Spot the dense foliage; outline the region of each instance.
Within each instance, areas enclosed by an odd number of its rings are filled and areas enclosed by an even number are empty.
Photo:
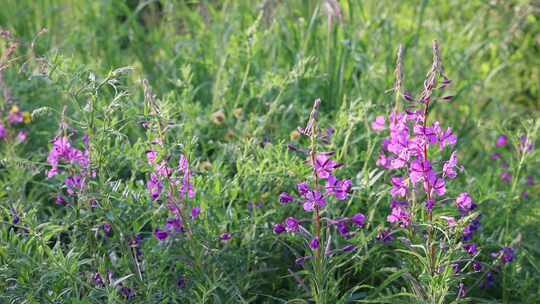
[[[536,303],[540,297],[540,205],[538,137],[540,133],[540,8],[535,1],[352,1],[342,0],[126,1],[8,0],[0,8],[0,303],[520,303]]]

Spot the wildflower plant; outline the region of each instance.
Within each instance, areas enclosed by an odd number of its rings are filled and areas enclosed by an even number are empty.
[[[321,151],[320,149],[328,144],[334,131],[332,128],[324,129],[319,128],[319,109],[321,101],[317,99],[315,101],[306,126],[298,128],[298,132],[309,140],[309,148],[305,149],[290,145],[290,149],[298,152],[306,158],[305,163],[308,167],[310,174],[296,184],[296,193],[282,192],[278,199],[282,206],[293,205],[294,207],[288,209],[294,212],[280,222],[273,225],[273,232],[278,235],[285,234],[295,235],[304,245],[303,253],[295,260],[300,267],[305,267],[310,281],[310,297],[318,303],[330,302],[334,299],[329,285],[331,281],[326,276],[332,276],[330,269],[331,260],[337,255],[355,250],[355,245],[348,242],[356,233],[364,228],[366,224],[366,216],[360,212],[348,217],[344,216],[337,211],[332,213],[331,209],[340,210],[340,205],[351,198],[352,188],[352,180],[345,178],[338,178],[339,170],[343,165],[334,160],[335,151]],[[341,241],[333,240],[337,234],[342,240]]]
[[[64,182],[60,191],[54,195],[56,204],[61,205],[67,205],[70,201],[73,202],[77,196],[81,195],[86,189],[89,180],[95,177],[95,171],[92,170],[90,162],[89,139],[87,134],[83,134],[80,139],[82,148],[75,147],[72,139],[75,131],[69,128],[63,117],[59,131],[52,141],[50,150],[48,154],[47,161],[50,166],[46,174],[48,179],[60,179]]]
[[[164,201],[171,215],[166,220],[164,226],[154,228],[154,237],[160,241],[164,241],[170,236],[180,233],[187,233],[189,238],[192,234],[190,223],[198,218],[201,208],[195,205],[189,207],[189,201],[195,197],[195,192],[192,181],[192,171],[190,167],[186,153],[181,153],[178,157],[176,168],[169,165],[170,161],[173,156],[167,147],[166,136],[166,123],[163,119],[159,105],[148,83],[145,79],[143,82],[145,99],[145,116],[149,118],[143,124],[147,131],[147,135],[149,139],[149,146],[145,154],[146,161],[151,170],[148,176],[146,183],[148,194],[153,204],[159,204]]]
[[[453,297],[460,298],[465,296],[467,287],[464,281],[468,273],[478,272],[481,264],[477,259],[480,250],[475,241],[475,236],[480,224],[480,216],[477,211],[478,206],[471,194],[464,189],[449,191],[448,183],[455,179],[463,169],[458,160],[458,154],[455,148],[458,138],[450,126],[444,127],[442,123],[433,119],[431,115],[436,105],[442,106],[452,100],[453,96],[444,93],[451,83],[445,74],[440,55],[439,46],[435,40],[432,47],[433,53],[433,63],[424,81],[422,89],[416,97],[403,90],[402,55],[402,47],[399,48],[395,73],[396,77],[394,88],[395,100],[394,108],[388,117],[388,137],[383,139],[377,165],[390,172],[390,211],[386,220],[395,230],[394,234],[400,237],[399,251],[413,257],[405,267],[414,273],[410,283],[415,296],[427,302],[444,302]],[[386,129],[386,120],[380,116],[375,118],[371,126],[374,131],[381,132]],[[445,290],[455,290],[449,293]]]

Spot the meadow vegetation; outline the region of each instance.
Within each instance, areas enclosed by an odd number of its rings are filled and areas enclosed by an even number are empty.
[[[0,303],[537,303],[540,298],[540,203],[538,138],[540,134],[540,6],[537,1],[318,0],[126,1],[8,0],[0,3]]]

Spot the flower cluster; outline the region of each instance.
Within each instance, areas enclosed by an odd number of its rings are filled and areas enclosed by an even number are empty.
[[[73,146],[70,140],[70,136],[65,134],[66,125],[61,130],[62,135],[56,136],[52,142],[52,145],[48,155],[47,160],[51,167],[47,172],[47,177],[52,178],[61,174],[64,178],[63,183],[68,196],[77,196],[86,187],[87,181],[91,178],[95,177],[95,172],[90,169],[90,161],[89,138],[85,133],[82,138],[83,148],[79,149]],[[59,192],[56,197],[56,203],[62,205],[67,203],[65,196]]]
[[[431,121],[429,115],[435,102],[448,102],[453,97],[440,95],[452,82],[445,76],[439,53],[438,45],[434,42],[433,46],[434,60],[418,98],[414,98],[408,93],[401,93],[401,65],[399,54],[396,72],[396,106],[388,117],[388,123],[384,116],[377,116],[370,125],[374,132],[388,131],[388,136],[383,139],[380,152],[376,164],[393,173],[391,177],[390,202],[390,213],[386,220],[393,225],[402,228],[410,227],[413,222],[420,219],[411,206],[417,202],[423,202],[425,213],[428,221],[426,237],[431,273],[437,272],[435,245],[437,232],[433,228],[433,211],[436,206],[443,206],[442,202],[448,201],[447,194],[447,183],[456,178],[463,169],[458,163],[457,151],[453,150],[458,140],[451,127],[444,128],[439,121]],[[477,244],[472,241],[473,235],[480,227],[480,214],[471,219],[470,214],[478,207],[468,192],[461,192],[455,199],[455,206],[463,229],[460,243],[464,254],[469,256],[473,269],[477,272],[482,269],[481,264],[476,258],[480,252]],[[457,223],[455,218],[450,216],[440,216],[446,222],[449,230],[456,232]],[[401,97],[410,102],[401,111],[399,102]],[[384,234],[377,238],[385,241],[391,240],[387,229]],[[502,137],[497,142],[497,146],[505,146],[507,139]],[[464,296],[465,288],[461,281],[458,295]],[[459,272],[460,267],[459,263],[454,263],[454,271]],[[411,231],[417,229],[411,227]]]
[[[299,133],[311,138],[311,146],[309,152],[303,154],[308,157],[306,161],[312,173],[309,178],[296,184],[296,195],[283,191],[279,196],[279,201],[283,206],[292,203],[296,203],[301,206],[304,211],[313,214],[313,219],[311,231],[302,226],[300,220],[291,216],[287,217],[282,223],[278,223],[273,226],[274,233],[279,234],[286,232],[300,234],[306,237],[306,241],[310,249],[317,251],[323,243],[322,234],[322,216],[328,203],[332,200],[343,201],[348,200],[352,189],[352,181],[348,179],[340,179],[336,177],[336,170],[343,166],[331,158],[335,154],[331,152],[317,152],[317,146],[319,142],[324,143],[328,142],[333,130],[321,133],[317,126],[317,117],[320,100],[316,100],[308,122],[306,128],[299,128]],[[365,224],[366,218],[361,212],[349,217],[342,217],[335,219],[324,218],[327,227],[334,226],[337,232],[347,239],[351,237],[350,227],[362,228]],[[312,257],[301,257],[302,262]],[[297,147],[294,151],[301,151]]]
[[[176,168],[169,166],[169,162],[173,157],[169,152],[165,144],[165,126],[167,123],[161,115],[160,105],[147,80],[143,80],[145,103],[148,111],[152,118],[142,124],[148,131],[148,135],[150,139],[150,148],[146,152],[146,161],[151,169],[146,185],[152,202],[156,202],[165,199],[169,211],[172,216],[168,217],[162,227],[156,227],[154,230],[154,237],[160,241],[165,241],[169,236],[187,231],[189,237],[192,234],[189,222],[187,222],[185,209],[188,207],[187,201],[194,198],[196,194],[192,182],[192,172],[186,155],[181,153],[178,158],[178,162]],[[194,206],[191,209],[191,220],[196,220],[202,210],[198,207]]]
[[[437,161],[429,158],[429,148],[434,147],[441,151],[456,144],[457,138],[450,127],[443,129],[438,121],[428,122],[430,98],[419,103],[423,109],[418,109],[413,105],[404,112],[392,112],[389,117],[389,136],[383,140],[382,147],[377,161],[377,165],[399,173],[391,177],[391,214],[387,217],[388,222],[396,224],[401,227],[408,227],[411,223],[411,215],[409,209],[409,202],[413,194],[417,194],[419,191],[424,193],[424,204],[429,213],[436,204],[438,200],[442,200],[446,193],[446,182],[457,177],[457,173],[461,168],[458,164],[456,151],[452,151],[449,158],[444,161]],[[474,208],[466,192],[458,202],[461,211],[469,211]],[[376,117],[374,130],[379,131],[386,129],[384,118]]]
[[[147,181],[147,189],[152,201],[158,200],[162,194],[164,186],[168,186],[166,191],[167,206],[173,217],[167,218],[163,228],[157,227],[154,231],[154,235],[158,240],[162,241],[172,234],[184,231],[184,218],[182,212],[186,200],[195,198],[195,191],[191,181],[192,177],[192,173],[185,155],[180,155],[177,167],[174,173],[173,168],[169,167],[165,159],[158,161],[158,152],[153,149],[146,151],[146,157],[148,164],[152,166],[153,172],[151,172]],[[199,207],[193,207],[191,210],[191,219],[195,220],[201,211]],[[153,143],[161,145],[158,140]]]

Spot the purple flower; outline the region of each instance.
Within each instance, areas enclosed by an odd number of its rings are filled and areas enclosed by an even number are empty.
[[[78,165],[83,169],[87,169],[90,163],[89,154],[89,150],[82,151],[75,148],[72,148],[66,135],[63,137],[56,137],[53,141],[51,149],[47,158],[47,162],[51,165],[51,169],[47,173],[47,177],[50,178],[58,174],[58,166],[61,160],[69,163]],[[83,171],[80,173],[89,174]]]
[[[319,237],[316,237],[312,239],[309,243],[309,247],[313,250],[315,250],[319,248],[320,244],[320,242]]]
[[[329,154],[325,153],[319,153],[315,158],[315,160],[313,166],[315,170],[318,177],[324,179],[328,178],[332,173],[334,169],[335,169],[341,166],[334,161],[329,158]]]
[[[452,263],[451,265],[454,273],[457,274],[459,274],[461,271],[461,267],[459,263]]]
[[[0,139],[4,139],[6,135],[6,130],[3,124],[0,121]]]
[[[405,209],[401,207],[397,206],[398,207],[392,208],[391,214],[387,216],[387,221],[391,223],[397,223],[400,227],[404,228],[410,225],[411,218],[409,212]]]
[[[476,208],[476,204],[475,204],[470,196],[467,192],[462,192],[464,193],[459,194],[457,198],[456,199],[456,203],[460,212],[467,214],[468,213],[472,210]]]
[[[187,198],[191,199],[195,197],[195,192],[193,188],[193,186],[191,182],[192,173],[190,169],[189,168],[188,161],[185,155],[181,155],[179,161],[178,167],[178,171],[182,174],[183,174],[182,181],[179,193],[181,198],[183,199],[184,194],[188,193],[187,194]]]
[[[304,210],[307,211],[312,211],[316,209],[316,207],[321,208],[325,206],[326,202],[324,197],[320,192],[316,191],[308,191],[305,196],[306,200],[303,204]]]
[[[486,274],[484,281],[482,283],[481,288],[489,288],[493,286],[494,284],[494,276],[492,271],[488,271]]]
[[[450,127],[448,127],[447,130],[439,134],[439,144],[441,151],[447,145],[455,145],[457,141],[457,136],[453,134]]]
[[[425,203],[426,209],[431,211],[436,202],[434,199],[428,199]]]
[[[17,135],[17,141],[18,139],[19,143],[21,143],[25,141],[26,141],[27,137],[27,133],[24,131],[19,131]]]
[[[526,184],[529,186],[533,186],[535,184],[534,181],[534,177],[531,175],[530,175],[526,177]]]
[[[168,198],[167,205],[167,209],[168,207],[169,211],[178,216],[179,216],[181,212],[177,204],[170,198]]]
[[[391,168],[391,159],[388,157],[386,155],[383,151],[381,151],[378,158],[376,162],[376,165],[383,167],[388,169]]]
[[[478,216],[468,225],[464,228],[462,237],[463,241],[467,241],[471,239],[474,232],[480,228],[480,216]]]
[[[138,234],[136,234],[136,235],[130,238],[128,242],[128,245],[131,247],[139,247],[142,241],[142,237]]]
[[[152,200],[156,200],[160,195],[162,190],[163,185],[161,181],[159,180],[157,175],[154,173],[150,173],[150,178],[147,182],[147,189],[151,196]]]
[[[350,252],[355,250],[356,248],[356,246],[351,244],[349,244],[343,247],[342,248],[341,250],[345,252]]]
[[[507,171],[505,171],[500,174],[500,176],[501,180],[506,183],[510,183],[512,180],[512,173]]]
[[[432,127],[419,125],[415,125],[413,128],[414,134],[423,140],[427,143],[432,145],[436,143],[437,142],[437,138],[436,129]]]
[[[402,133],[400,130],[399,133],[392,133],[390,139],[387,146],[387,150],[392,153],[399,155],[405,153],[406,155],[409,145],[409,139],[408,134],[406,131]]]
[[[120,293],[128,300],[130,300],[134,298],[135,297],[135,293],[133,289],[128,287],[121,287],[120,289]]]
[[[406,196],[407,192],[407,181],[402,177],[401,177],[396,176],[391,178],[392,180],[392,187],[389,193],[393,196],[391,197],[395,197],[397,196],[402,197]]]
[[[336,227],[339,233],[346,239],[347,239],[350,237],[350,233],[347,225],[346,222],[343,221],[339,221],[336,225]]]
[[[278,223],[273,226],[273,232],[277,234],[280,234],[286,231],[286,227],[282,224],[280,223]]]
[[[456,222],[454,218],[453,217],[449,217],[443,216],[444,217],[440,217],[446,220],[447,222],[448,227],[454,227],[456,226]]]
[[[102,223],[102,228],[106,236],[110,236],[112,232],[112,226],[108,223],[104,223],[103,225]]]
[[[326,130],[326,132],[325,137],[330,138],[331,138],[335,131],[335,129],[331,127],[328,127]]]
[[[456,173],[455,168],[457,165],[457,155],[455,150],[451,155],[449,160],[443,164],[443,176],[447,177],[450,179],[454,179],[457,175],[457,171]]]
[[[503,247],[502,250],[502,260],[504,263],[508,263],[512,261],[513,261],[514,257],[514,252],[512,248],[508,247]]]
[[[293,217],[288,217],[285,221],[285,227],[287,232],[298,232],[299,228],[299,221]]]
[[[57,194],[55,197],[55,202],[57,205],[61,205],[63,206],[67,205],[67,201],[65,199],[61,194]]]
[[[228,232],[224,232],[220,235],[219,239],[222,241],[229,241],[232,237],[232,235]]]
[[[48,179],[56,175],[58,170],[58,164],[61,159],[69,157],[71,148],[68,138],[64,136],[65,137],[56,137],[53,141],[51,149],[48,155],[47,161],[52,167],[47,173]]]
[[[297,184],[297,189],[300,195],[304,196],[308,191],[310,191],[308,184],[304,181]]]
[[[526,135],[522,135],[520,138],[520,143],[519,147],[520,151],[524,153],[532,151],[533,147],[533,143],[530,141]]]
[[[281,204],[286,204],[294,200],[294,197],[288,193],[286,192],[282,192],[279,196],[279,200]]]
[[[407,201],[404,201],[392,200],[390,204],[390,207],[391,209],[399,207],[402,208],[407,208],[409,205]]]
[[[335,176],[331,175],[330,175],[327,180],[326,187],[326,195],[331,194],[335,195],[336,199],[339,200],[343,200],[347,199],[348,194],[351,190],[352,183],[350,179],[338,180]]]
[[[85,148],[88,148],[89,146],[89,139],[90,141],[88,133],[85,132],[82,137],[83,144]]]
[[[463,244],[463,248],[469,255],[473,256],[477,254],[478,250],[476,244],[473,243]]]
[[[497,138],[496,143],[496,147],[501,147],[505,146],[508,142],[508,139],[506,135],[502,134]]]
[[[177,217],[173,218],[167,218],[165,226],[165,229],[170,232],[177,231],[175,232],[179,232],[182,231],[182,227],[183,227],[181,219]]]
[[[140,247],[142,240],[141,236],[138,234],[134,235],[136,236],[131,237],[128,241],[128,245],[134,250],[137,257],[138,257],[142,256],[142,252]]]
[[[193,207],[191,210],[191,217],[193,220],[197,218],[199,215],[201,211],[202,210],[198,207]]]
[[[502,249],[497,252],[491,253],[492,257],[496,258],[500,258],[502,263],[504,264],[512,262],[514,258],[514,250],[510,247],[502,247]]]
[[[147,152],[146,150],[146,155],[148,164],[152,164],[156,161],[157,157],[157,152],[154,150],[148,150]]]
[[[84,182],[81,176],[79,175],[73,175],[75,176],[71,176],[67,177],[64,181],[65,186],[66,184],[68,194],[73,195],[75,195],[78,191],[82,190],[84,186]]]
[[[13,106],[8,115],[8,122],[11,124],[18,124],[22,122],[23,122],[23,113],[20,111],[19,110],[17,106]]]
[[[476,261],[473,261],[472,265],[473,269],[475,272],[479,272],[482,271],[482,264],[478,261],[474,260]]]
[[[68,162],[69,161],[73,164],[77,164],[84,168],[86,168],[89,164],[89,153],[87,150],[83,151],[73,148],[71,148],[67,157]]]
[[[377,235],[376,238],[378,241],[383,241],[381,242],[387,243],[391,242],[393,239],[392,233],[390,229],[386,228],[381,230],[380,230]]]
[[[157,175],[163,177],[167,177],[171,175],[172,171],[172,170],[169,166],[168,168],[167,162],[163,160],[156,166],[155,171]]]
[[[105,284],[102,277],[99,272],[96,272],[92,277],[92,283],[96,286],[101,287],[105,287]]]
[[[361,213],[357,213],[351,217],[351,220],[357,227],[362,228],[363,228],[365,224],[365,220],[366,218],[364,214]]]
[[[501,158],[502,157],[501,153],[497,152],[493,153],[491,156],[491,160],[497,160]]]
[[[168,234],[167,232],[160,229],[161,228],[156,228],[154,232],[154,236],[160,241],[161,241],[165,240],[168,236]]]
[[[11,210],[12,216],[12,223],[13,225],[17,225],[20,221],[20,218],[16,210],[12,208]]]
[[[424,186],[427,193],[430,190],[434,193],[439,196],[443,196],[446,192],[445,182],[444,179],[437,177],[435,173],[432,170],[428,175],[426,181],[425,179]]]
[[[413,183],[417,183],[418,181],[422,181],[430,173],[432,169],[431,164],[430,162],[426,160],[422,161],[418,160],[416,160],[411,163],[410,170],[410,178]]]
[[[371,124],[371,128],[375,131],[377,132],[381,131],[385,129],[385,117],[381,115],[382,116],[377,116]]]
[[[187,282],[187,278],[183,275],[181,275],[177,280],[177,288],[182,289],[186,287]]]

